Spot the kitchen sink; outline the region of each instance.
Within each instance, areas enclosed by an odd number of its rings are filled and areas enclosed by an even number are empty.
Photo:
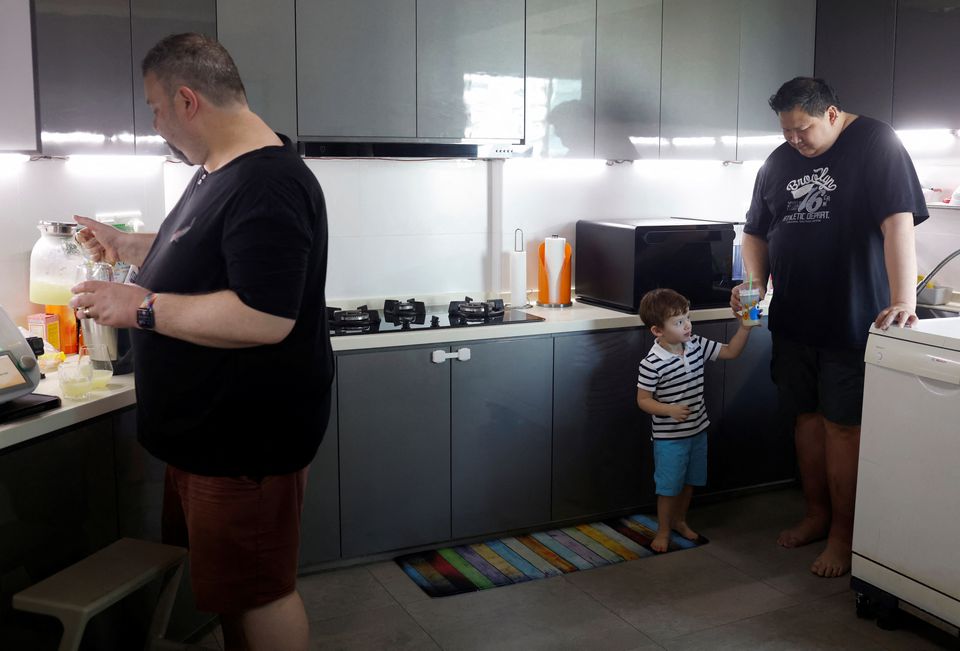
[[[918,306],[916,309],[916,313],[919,319],[942,318],[956,317],[960,316],[960,312],[953,310],[934,307],[922,306]]]

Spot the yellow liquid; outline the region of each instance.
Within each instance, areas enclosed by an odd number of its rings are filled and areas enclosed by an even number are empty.
[[[70,290],[71,285],[65,285],[55,284],[39,281],[30,281],[29,298],[31,302],[43,305],[67,305],[73,296]]]
[[[103,370],[93,369],[92,386],[92,390],[101,390],[106,389],[108,383],[113,374],[112,370]]]
[[[89,379],[81,376],[80,378],[60,379],[60,384],[64,399],[82,400],[86,398],[91,388],[93,382]]]

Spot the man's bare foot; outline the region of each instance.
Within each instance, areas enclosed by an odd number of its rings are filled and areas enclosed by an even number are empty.
[[[811,566],[811,572],[821,577],[830,578],[842,576],[851,570],[851,545],[834,539],[830,537],[824,550],[815,560]]]
[[[693,530],[688,526],[686,522],[679,522],[675,524],[674,529],[676,531],[682,536],[688,540],[695,541],[699,539],[699,534]]]
[[[669,545],[669,540],[670,530],[659,530],[651,543],[651,549],[656,552],[664,552],[668,551]]]
[[[803,520],[792,528],[784,530],[780,533],[777,542],[780,546],[787,548],[799,547],[824,538],[829,530],[829,519],[825,516],[821,518],[810,516],[805,516]]]

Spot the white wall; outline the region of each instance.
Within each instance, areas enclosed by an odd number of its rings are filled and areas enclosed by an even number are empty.
[[[385,298],[418,298],[437,304],[459,295],[488,296],[509,290],[509,266],[504,255],[513,248],[514,228],[523,228],[528,252],[527,286],[533,291],[537,282],[535,250],[542,238],[555,233],[571,238],[577,219],[616,219],[679,216],[737,221],[745,214],[759,162],[725,166],[716,161],[646,161],[610,166],[601,161],[516,159],[502,163],[502,211],[491,210],[490,188],[496,164],[479,161],[394,161],[365,159],[361,160],[307,160],[326,193],[331,237],[327,292],[331,304],[348,307]],[[29,253],[38,236],[35,224],[41,220],[70,220],[72,215],[141,210],[146,230],[156,229],[193,172],[187,165],[124,157],[118,164],[101,164],[94,171],[59,159],[13,163],[0,158],[0,221],[5,229],[0,240],[0,301],[18,323],[38,308],[28,303]],[[950,251],[960,247],[960,210],[933,210],[934,216],[916,230],[920,271],[927,271]],[[949,190],[960,184],[960,155],[951,155],[917,163],[922,183]],[[960,260],[944,270],[937,280],[960,288]],[[500,264],[499,287],[492,284],[498,275],[492,265]]]

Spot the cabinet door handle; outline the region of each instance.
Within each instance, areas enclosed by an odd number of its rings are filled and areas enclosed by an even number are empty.
[[[448,359],[456,359],[460,361],[468,361],[471,357],[471,352],[469,348],[460,348],[457,352],[449,353],[443,350],[436,350],[432,352],[431,361],[434,363],[439,364],[443,363]]]

